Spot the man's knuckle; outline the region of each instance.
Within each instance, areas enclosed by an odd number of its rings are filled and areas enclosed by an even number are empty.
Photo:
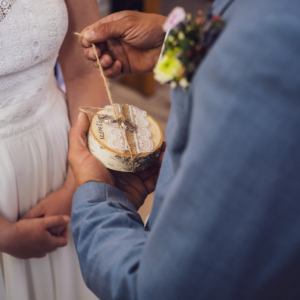
[[[136,26],[137,22],[137,18],[136,15],[128,15],[126,18],[126,27],[128,28],[132,28],[132,27]]]
[[[99,24],[99,26],[97,28],[97,32],[96,34],[100,36],[110,31],[110,23],[101,23],[103,24]]]

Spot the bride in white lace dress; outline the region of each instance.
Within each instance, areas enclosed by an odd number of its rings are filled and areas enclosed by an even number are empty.
[[[72,173],[67,172],[68,130],[77,117],[78,107],[82,105],[101,106],[105,105],[105,99],[99,101],[104,90],[97,71],[84,61],[73,34],[99,19],[96,0],[0,0],[0,300],[90,300],[96,298],[86,287],[82,279],[76,254],[71,235],[66,239],[68,231],[62,215],[70,215],[71,199],[75,189]],[[67,97],[57,88],[53,70],[58,54],[67,89]]]

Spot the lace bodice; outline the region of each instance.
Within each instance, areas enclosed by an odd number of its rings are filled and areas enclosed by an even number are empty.
[[[58,54],[59,49],[62,43],[67,30],[68,22],[68,16],[64,0],[0,0],[0,141],[28,129],[38,123],[42,117],[50,108],[53,103],[53,98],[58,91],[55,84],[54,75],[54,67]]]

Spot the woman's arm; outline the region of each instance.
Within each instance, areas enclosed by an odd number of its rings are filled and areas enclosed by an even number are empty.
[[[67,95],[71,124],[73,125],[77,118],[80,106],[94,106],[102,107],[107,104],[107,99],[105,90],[103,80],[100,76],[99,71],[93,67],[92,63],[85,60],[80,47],[77,42],[78,38],[74,34],[74,32],[80,32],[88,25],[99,20],[99,14],[97,1],[95,0],[84,1],[80,0],[66,0],[69,17],[69,28],[59,54],[59,60],[67,90]]]
[[[107,104],[107,100],[105,88],[101,77],[98,70],[93,67],[92,63],[87,61],[82,53],[81,48],[78,44],[78,37],[74,36],[74,32],[80,32],[88,25],[100,19],[99,18],[98,6],[96,0],[83,1],[79,0],[65,0],[68,9],[69,23],[68,31],[59,53],[59,60],[67,90],[67,97],[70,121],[73,125],[77,119],[80,106],[85,106],[102,107]],[[63,214],[70,215],[72,197],[75,191],[75,184],[72,172],[69,167],[67,177],[64,186],[60,189],[48,195],[32,209],[23,216],[24,219]],[[54,234],[59,234],[64,231],[64,226],[54,231],[50,231]]]
[[[80,47],[77,42],[78,38],[74,34],[74,32],[81,32],[83,28],[100,19],[98,5],[96,0],[83,1],[79,0],[65,0],[68,9],[69,23],[68,30],[59,53],[59,61],[62,71],[66,87],[69,115],[71,125],[73,125],[77,119],[80,105],[81,106],[104,107],[107,103],[106,93],[102,78],[101,78],[98,70],[93,67],[93,65],[85,60]],[[69,199],[68,206],[71,207],[71,199],[75,190],[75,184],[72,172],[68,167],[68,175],[64,186],[66,191],[65,195],[71,195],[71,197],[65,197]]]

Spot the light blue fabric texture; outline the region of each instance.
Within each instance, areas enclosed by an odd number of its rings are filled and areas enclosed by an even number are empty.
[[[129,199],[119,190],[106,184],[91,182],[80,187],[74,195],[72,214],[72,230],[84,279],[89,288],[102,300],[169,300],[185,299],[236,300],[300,299],[300,0],[235,0],[225,13],[226,27],[197,71],[190,89],[185,93],[179,88],[171,92],[172,106],[166,136],[167,148],[156,191],[153,208],[146,228]],[[229,0],[216,2],[214,12],[219,13]]]

